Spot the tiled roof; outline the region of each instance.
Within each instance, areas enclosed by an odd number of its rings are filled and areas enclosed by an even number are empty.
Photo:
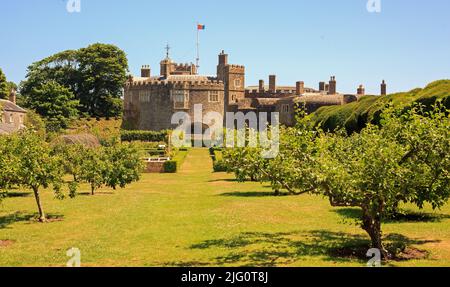
[[[17,112],[22,113],[26,113],[26,110],[25,110],[17,105],[7,100],[0,99],[0,108],[5,111]]]

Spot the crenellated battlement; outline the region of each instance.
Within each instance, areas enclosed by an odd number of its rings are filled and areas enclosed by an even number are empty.
[[[245,73],[245,66],[241,65],[228,65],[226,68],[228,72],[233,73]]]
[[[218,80],[202,81],[185,81],[177,80],[179,81],[157,80],[148,80],[146,81],[138,81],[128,82],[126,85],[127,88],[149,88],[147,89],[155,88],[159,88],[192,89],[217,89],[224,90],[224,83]]]

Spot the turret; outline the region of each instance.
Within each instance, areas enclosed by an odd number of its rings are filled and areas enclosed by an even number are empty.
[[[228,63],[228,54],[225,54],[225,53],[223,49],[220,55],[219,53],[219,65],[227,65]]]

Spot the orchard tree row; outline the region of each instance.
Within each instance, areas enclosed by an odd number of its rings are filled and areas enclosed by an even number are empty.
[[[99,187],[106,186],[115,189],[119,187],[123,188],[128,184],[139,180],[142,169],[142,163],[139,149],[131,144],[122,144],[114,141],[106,146],[91,148],[80,145],[72,145],[58,144],[52,145],[46,142],[32,131],[26,131],[18,134],[0,137],[0,193],[5,194],[14,187],[28,188],[33,191],[36,201],[39,214],[39,221],[45,222],[46,218],[41,199],[41,190],[52,187],[57,199],[64,199],[63,185],[67,183],[70,197],[75,197],[80,183],[89,183],[92,196]],[[64,178],[68,173],[72,179],[66,182]]]
[[[224,150],[224,161],[228,171],[234,172],[239,181],[254,180],[270,183],[275,193],[286,191],[293,195],[307,193],[325,196],[333,207],[359,207],[362,211],[359,222],[371,239],[372,247],[381,250],[385,259],[391,256],[382,243],[382,221],[397,212],[401,203],[412,203],[422,209],[427,202],[436,210],[446,204],[450,196],[450,128],[449,111],[439,102],[431,110],[417,105],[399,111],[387,106],[384,110],[380,126],[368,124],[360,133],[347,134],[344,130],[333,133],[325,132],[319,128],[313,128],[309,118],[301,114],[298,118],[296,127],[281,129],[279,156],[273,159],[265,159],[261,157],[261,150],[257,148],[237,148]]]

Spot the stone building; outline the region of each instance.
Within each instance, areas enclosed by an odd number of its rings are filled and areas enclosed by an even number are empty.
[[[20,130],[25,127],[26,111],[17,105],[16,104],[16,93],[13,89],[10,94],[9,100],[0,99],[0,134],[9,134]]]
[[[125,87],[124,98],[124,129],[156,130],[171,129],[177,126],[170,123],[172,115],[180,111],[187,112],[193,119],[194,115],[194,105],[203,104],[203,114],[210,112],[216,112],[223,116],[228,112],[268,112],[280,112],[280,123],[288,126],[294,124],[295,112],[295,106],[302,105],[309,114],[324,106],[341,105],[356,101],[365,94],[364,89],[361,85],[356,95],[349,95],[337,93],[337,81],[333,75],[328,83],[320,82],[318,90],[307,87],[303,81],[296,82],[295,86],[278,86],[276,75],[269,75],[269,85],[265,85],[264,80],[260,80],[258,86],[245,86],[245,67],[240,65],[233,65],[228,63],[228,56],[223,50],[218,57],[217,74],[213,76],[197,75],[197,67],[193,64],[179,64],[172,61],[167,53],[166,58],[160,62],[160,75],[152,76],[150,66],[142,66],[140,77],[130,77]],[[386,84],[383,80],[381,87],[382,93],[386,94]]]

